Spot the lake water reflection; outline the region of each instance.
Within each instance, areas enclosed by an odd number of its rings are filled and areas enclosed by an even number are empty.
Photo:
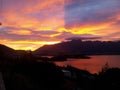
[[[60,62],[56,62],[54,63],[60,66],[62,66],[71,65],[80,69],[85,69],[91,72],[92,73],[97,73],[101,70],[102,66],[106,64],[107,63],[108,63],[110,67],[119,67],[120,69],[120,55],[98,55],[94,56],[90,56],[92,57],[89,59],[69,59],[68,61]]]

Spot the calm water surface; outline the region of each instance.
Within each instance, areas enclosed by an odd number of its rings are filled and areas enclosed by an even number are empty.
[[[68,61],[60,62],[56,62],[57,65],[62,66],[71,65],[80,69],[85,69],[91,72],[92,73],[98,73],[105,64],[108,63],[109,65],[109,67],[119,67],[120,69],[120,55],[98,55],[96,56],[91,56],[91,58],[89,59],[69,59]]]

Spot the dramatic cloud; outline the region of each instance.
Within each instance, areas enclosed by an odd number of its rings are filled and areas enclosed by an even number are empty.
[[[7,45],[14,48],[15,49],[31,49],[33,50],[43,45],[48,44],[53,44],[67,39],[68,38],[81,38],[85,40],[119,40],[120,38],[120,29],[119,31],[120,25],[120,0],[0,0],[0,23],[2,23],[0,26],[0,43],[3,44]]]
[[[113,28],[113,25],[120,20],[120,1],[118,0],[66,0],[67,6],[66,4],[65,10],[66,14],[65,12],[65,26],[68,30],[70,32],[74,34],[84,34],[82,33],[87,34],[85,33],[97,34],[96,31],[103,31],[100,29],[106,29],[108,33],[110,30],[109,31],[108,26],[109,28]],[[114,31],[118,32],[120,30],[116,30],[116,27],[114,27]],[[119,27],[118,25],[117,29]],[[105,33],[107,34],[106,31]]]

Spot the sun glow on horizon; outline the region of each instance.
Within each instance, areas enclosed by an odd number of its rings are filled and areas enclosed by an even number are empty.
[[[56,44],[61,42],[59,41],[11,41],[13,42],[3,43],[3,44],[9,47],[14,49],[15,50],[32,50],[33,51],[45,45],[51,45]]]

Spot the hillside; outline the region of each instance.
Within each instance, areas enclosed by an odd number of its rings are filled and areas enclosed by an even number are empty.
[[[29,52],[22,50],[15,50],[4,45],[0,44],[0,63],[14,63],[19,62],[26,61],[30,60],[29,61],[33,59],[33,58],[30,52]]]
[[[102,54],[107,54],[105,55],[110,54],[110,55],[113,54],[120,54],[120,41],[114,42],[116,41],[88,41],[74,40],[70,40],[72,41],[63,42],[58,44],[52,45],[46,45],[42,47],[41,47],[33,52],[36,55],[64,55],[79,54],[94,55],[99,54],[97,55]]]
[[[13,49],[1,44],[0,45],[0,58],[1,60],[5,59],[10,58],[15,54],[15,50],[13,50]]]

